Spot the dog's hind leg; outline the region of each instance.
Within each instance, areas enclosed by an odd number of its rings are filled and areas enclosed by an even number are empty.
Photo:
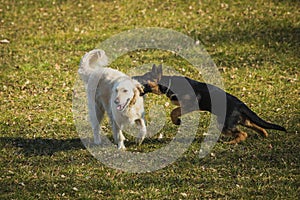
[[[242,125],[244,125],[246,127],[250,128],[258,133],[264,137],[268,137],[268,134],[266,130],[260,127],[249,120],[246,119]]]
[[[223,131],[224,134],[228,136],[233,136],[234,138],[234,139],[228,142],[226,142],[224,143],[231,144],[236,144],[246,140],[246,139],[248,136],[246,132],[243,132],[239,130],[236,128],[235,128],[231,130],[226,129],[228,130]]]
[[[135,122],[139,128],[140,132],[139,130],[139,134],[136,139],[136,143],[139,145],[141,145],[147,133],[146,127],[144,119],[139,119],[135,120]]]
[[[88,93],[87,97],[88,103],[88,110],[90,122],[91,124],[94,137],[94,143],[98,145],[99,144],[101,144],[100,131],[99,126],[100,128],[100,124],[104,116],[104,112],[105,112],[102,106],[99,102],[97,104],[95,97],[95,93],[96,93],[95,89],[88,88],[87,93]]]
[[[119,127],[115,121],[112,122],[113,135],[114,139],[117,144],[118,149],[123,150],[127,149],[126,148],[124,144],[125,137],[124,136],[121,129]]]
[[[95,144],[100,144],[101,143],[101,139],[100,134],[101,136],[101,131],[99,127],[104,117],[105,111],[103,107],[101,106],[97,107],[96,108],[96,114],[98,122],[98,130],[94,132],[94,138]],[[99,143],[98,142],[99,140]]]
[[[100,131],[99,127],[104,115],[104,111],[103,108],[98,107],[94,104],[91,105],[89,102],[89,114],[90,122],[91,124],[94,137],[94,142],[96,145],[101,144]],[[91,106],[94,105],[94,107]]]

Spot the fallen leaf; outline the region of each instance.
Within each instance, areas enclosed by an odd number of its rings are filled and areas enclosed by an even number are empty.
[[[9,44],[11,42],[9,40],[5,39],[1,40],[0,39],[0,43],[3,44]]]

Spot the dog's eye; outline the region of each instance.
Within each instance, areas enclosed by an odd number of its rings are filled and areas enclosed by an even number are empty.
[[[123,92],[126,93],[129,91],[125,89],[124,88]]]

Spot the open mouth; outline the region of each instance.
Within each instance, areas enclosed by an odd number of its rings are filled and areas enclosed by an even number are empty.
[[[129,97],[126,102],[123,104],[121,104],[117,105],[117,110],[119,111],[123,111],[127,106],[130,100]]]

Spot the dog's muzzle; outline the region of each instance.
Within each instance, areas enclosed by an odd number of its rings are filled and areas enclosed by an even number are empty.
[[[127,106],[130,100],[130,98],[128,98],[124,104],[120,104],[120,100],[118,98],[114,100],[114,103],[118,106],[116,107],[118,111],[123,111]]]

